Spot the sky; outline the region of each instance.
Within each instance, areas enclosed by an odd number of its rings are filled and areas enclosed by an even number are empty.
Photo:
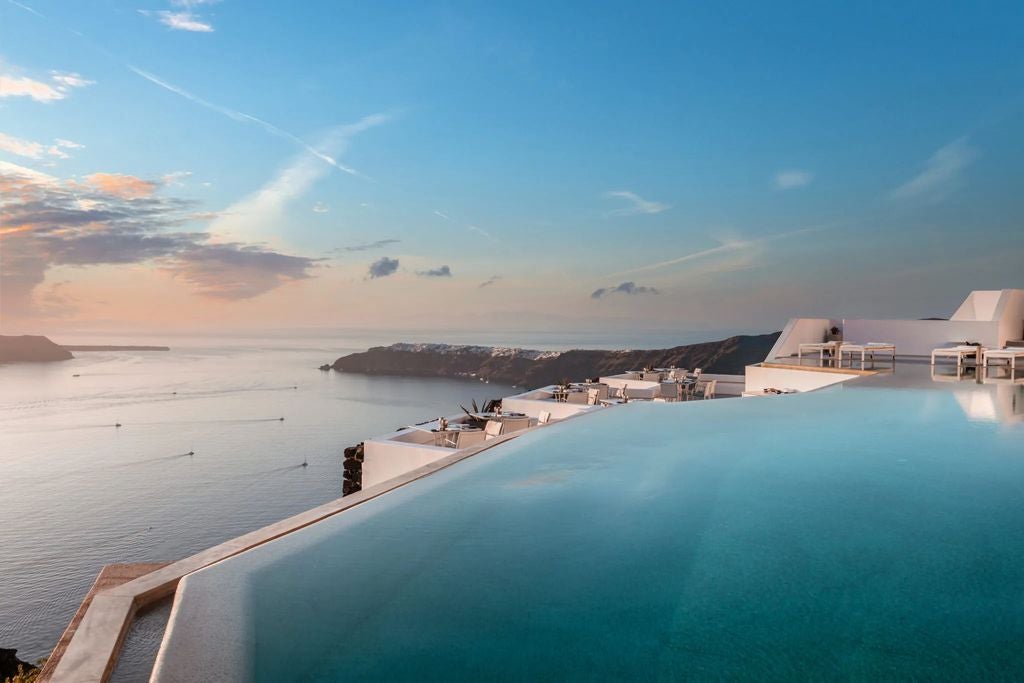
[[[658,3],[300,2],[221,0],[0,0],[0,330],[6,333],[104,332],[159,333],[340,329],[666,330],[763,332],[780,329],[791,316],[922,317],[949,315],[970,290],[1024,287],[1024,6],[1020,3]]]

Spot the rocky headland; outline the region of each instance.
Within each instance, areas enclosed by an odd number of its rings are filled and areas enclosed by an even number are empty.
[[[35,335],[7,336],[0,335],[0,363],[21,362],[42,362],[66,360],[73,358],[72,353],[44,336]]]
[[[564,378],[579,379],[613,374],[645,367],[699,367],[707,373],[742,374],[746,365],[763,361],[779,336],[780,332],[770,334],[734,336],[721,340],[654,350],[575,350],[560,352],[549,352],[523,349],[440,344],[417,344],[401,343],[340,357],[330,367],[336,371],[372,374],[429,377],[473,377],[495,382],[530,387],[544,386],[558,382]]]

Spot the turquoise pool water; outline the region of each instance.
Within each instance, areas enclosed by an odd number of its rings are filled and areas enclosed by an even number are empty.
[[[632,404],[539,430],[288,537],[186,578],[158,673],[159,681],[226,680],[281,681],[497,679],[514,680],[609,679],[1008,679],[1024,669],[1024,431],[1017,418],[995,421],[970,420],[956,391],[870,388],[863,384],[803,395],[681,404]],[[1015,402],[1022,389],[1009,388]]]

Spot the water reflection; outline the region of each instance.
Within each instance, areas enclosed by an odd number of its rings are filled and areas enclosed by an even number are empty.
[[[1011,369],[1007,366],[995,366],[985,367],[952,365],[931,365],[931,381],[936,382],[957,384],[953,389],[955,398],[970,420],[979,421],[1009,423],[1024,422],[1024,371]]]

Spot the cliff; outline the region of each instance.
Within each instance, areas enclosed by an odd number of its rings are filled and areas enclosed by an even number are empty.
[[[0,336],[0,363],[15,362],[40,362],[65,360],[73,358],[72,353],[43,336],[26,335],[20,336]]]
[[[331,367],[336,371],[426,377],[478,377],[496,382],[529,387],[545,386],[567,378],[575,380],[648,367],[699,367],[708,373],[741,374],[746,365],[764,360],[780,333],[735,336],[722,340],[655,350],[575,350],[563,352],[546,352],[518,349],[438,344],[396,344],[338,358]]]

